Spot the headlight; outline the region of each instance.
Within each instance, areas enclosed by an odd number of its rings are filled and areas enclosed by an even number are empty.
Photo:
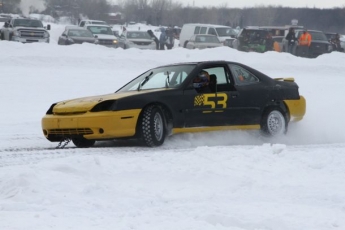
[[[117,40],[113,40],[113,44],[117,44],[119,42]]]
[[[116,109],[116,100],[109,100],[101,102],[95,106],[91,109],[91,112],[95,112],[108,111],[115,111]]]
[[[44,32],[44,38],[49,38],[50,36],[51,35],[47,32]]]
[[[14,31],[13,34],[13,36],[17,36],[20,37],[21,35],[22,34],[18,31]]]

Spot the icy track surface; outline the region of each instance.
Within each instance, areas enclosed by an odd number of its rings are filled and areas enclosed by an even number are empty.
[[[1,98],[0,141],[0,230],[63,230],[67,229],[80,230],[147,230],[224,230],[336,230],[345,229],[345,123],[344,118],[345,53],[335,53],[324,55],[314,59],[303,59],[284,53],[269,52],[264,54],[244,53],[225,47],[207,50],[188,50],[177,48],[167,51],[151,51],[112,49],[93,45],[57,46],[56,41],[64,27],[54,24],[50,44],[24,44],[0,41],[0,94]],[[282,138],[266,139],[253,132],[234,131],[176,135],[168,138],[162,147],[156,148],[144,147],[133,141],[107,141],[97,143],[94,148],[77,149],[71,143],[64,149],[56,149],[57,143],[51,143],[44,138],[41,129],[41,118],[52,103],[67,99],[113,92],[130,80],[151,67],[178,62],[205,60],[226,60],[240,62],[251,66],[272,77],[294,77],[307,101],[307,114],[302,121],[290,125],[288,134]]]

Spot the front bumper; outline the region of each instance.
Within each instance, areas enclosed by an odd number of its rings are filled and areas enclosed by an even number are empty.
[[[25,43],[41,42],[45,43],[49,43],[50,40],[48,36],[48,38],[26,38],[14,36],[12,37],[12,41],[20,42]]]
[[[125,45],[129,48],[135,48],[145,50],[156,50],[156,44],[154,43],[155,44],[145,45],[129,44]]]
[[[141,109],[135,109],[131,110],[116,111],[96,112],[87,112],[82,114],[64,115],[45,115],[42,119],[42,129],[46,138],[51,141],[58,141],[64,138],[71,138],[79,136],[82,136],[87,139],[93,140],[112,139],[124,137],[130,137],[135,135],[137,122]]]

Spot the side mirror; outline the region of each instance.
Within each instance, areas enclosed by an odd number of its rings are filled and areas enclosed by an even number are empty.
[[[47,30],[50,30],[51,29],[51,25],[49,23],[47,26]]]
[[[62,34],[62,37],[67,37],[67,35],[66,34]]]
[[[7,22],[5,22],[4,27],[7,28],[9,27],[9,23]]]
[[[97,39],[99,37],[96,35],[93,36]]]

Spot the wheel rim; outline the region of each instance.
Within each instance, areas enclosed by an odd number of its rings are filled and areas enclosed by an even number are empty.
[[[285,121],[284,117],[281,112],[277,111],[273,111],[268,115],[267,122],[267,127],[268,131],[271,135],[275,135],[282,134],[285,130]]]
[[[159,114],[161,113],[156,113],[154,117],[154,133],[157,140],[160,141],[162,139],[163,135],[163,128],[164,130],[163,124],[163,120],[161,115]]]

